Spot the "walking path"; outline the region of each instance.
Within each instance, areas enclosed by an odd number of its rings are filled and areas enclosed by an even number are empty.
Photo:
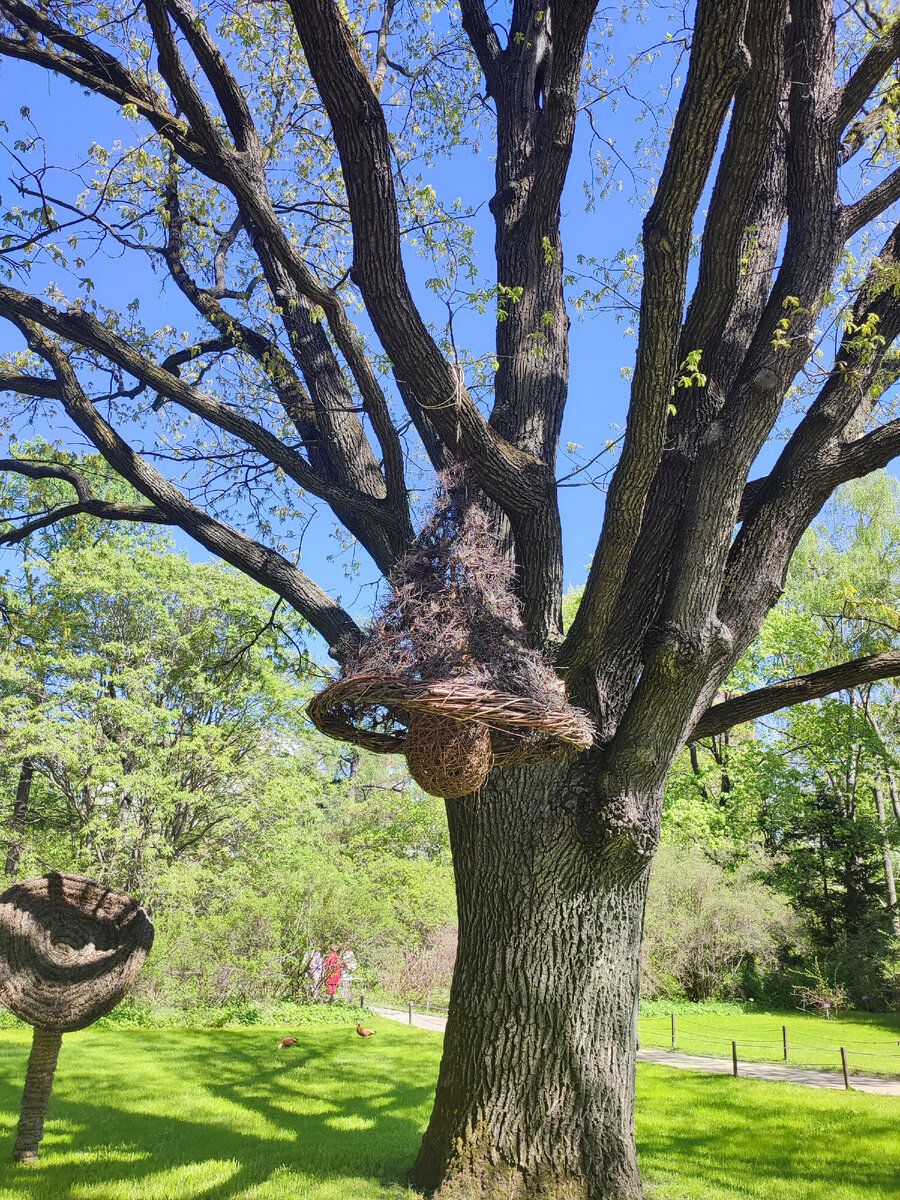
[[[414,1011],[412,1023],[416,1027],[440,1032],[444,1032],[446,1025],[446,1017],[439,1015],[418,1013]],[[409,1023],[409,1015],[407,1011],[398,1010],[376,1005],[370,1005],[371,1010],[381,1017],[405,1024]]]
[[[739,1060],[738,1070],[741,1077],[799,1084],[808,1086],[843,1090],[843,1075],[827,1071]],[[643,1048],[638,1051],[637,1060],[676,1068],[716,1074],[731,1074],[733,1069],[732,1060],[694,1055],[658,1048]],[[851,1074],[851,1089],[877,1094],[900,1096],[900,1080]],[[446,1017],[413,1012],[413,1026],[443,1033],[446,1026]],[[373,1005],[372,1010],[383,1018],[408,1024],[409,1012]]]

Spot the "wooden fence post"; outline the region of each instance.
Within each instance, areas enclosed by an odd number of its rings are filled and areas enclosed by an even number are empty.
[[[408,1022],[411,1027],[413,1024],[413,1002],[409,1000],[408,1005]]]
[[[674,1051],[676,1047],[676,1016],[674,1012],[671,1015],[671,1047]]]
[[[850,1086],[848,1070],[847,1056],[845,1047],[841,1046],[840,1048],[842,1061],[843,1075],[846,1090],[850,1090]]]
[[[360,997],[360,1007],[365,1009],[365,992],[361,990]]]
[[[789,1058],[788,1039],[787,1029],[785,1025],[782,1027],[783,1033],[783,1051],[784,1061],[787,1062]]]
[[[738,1077],[738,1063],[737,1054],[736,1041],[732,1041],[732,1050],[733,1072],[734,1077]]]

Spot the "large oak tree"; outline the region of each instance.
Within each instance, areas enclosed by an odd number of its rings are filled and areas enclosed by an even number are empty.
[[[633,1200],[641,1194],[633,1137],[634,1057],[640,939],[648,872],[659,837],[662,784],[686,740],[841,685],[827,674],[757,698],[709,705],[780,594],[790,557],[802,533],[837,484],[886,464],[900,449],[900,428],[884,398],[898,371],[888,351],[900,329],[900,231],[886,224],[877,253],[859,245],[900,197],[900,169],[876,165],[894,146],[900,25],[881,4],[835,5],[829,0],[701,0],[690,9],[686,69],[655,192],[643,223],[639,334],[627,422],[583,599],[566,637],[561,624],[562,553],[555,462],[570,373],[560,208],[580,112],[597,92],[590,48],[596,0],[460,0],[420,27],[414,4],[338,5],[331,0],[193,7],[189,1],[0,0],[0,54],[58,74],[121,107],[140,132],[134,148],[96,151],[82,196],[18,150],[20,202],[9,213],[0,309],[28,347],[8,360],[0,384],[25,406],[64,415],[147,500],[124,507],[97,496],[88,481],[51,464],[4,459],[2,469],[66,479],[73,491],[65,512],[173,524],[292,604],[340,656],[360,633],[354,618],[296,564],[289,538],[270,533],[267,497],[289,509],[295,489],[322,501],[386,574],[414,539],[409,452],[419,445],[434,469],[464,460],[514,558],[522,621],[597,723],[595,747],[567,763],[496,771],[478,798],[447,803],[458,889],[461,942],[436,1103],[412,1177],[442,1194]],[[494,222],[497,369],[461,356],[451,328],[435,331],[403,246],[409,234],[433,247],[466,247],[457,215],[416,182],[415,154],[452,154],[470,98],[482,139],[492,138],[496,181],[477,220]],[[92,301],[38,286],[42,261],[77,273],[80,257],[66,237],[109,241],[130,257],[148,254],[195,316],[186,342]],[[769,474],[748,481],[754,461],[782,416],[792,429]],[[815,367],[819,322],[844,300],[833,361]],[[239,477],[245,499],[229,510],[220,480]],[[845,670],[893,674],[898,664],[883,659]],[[849,250],[862,264],[848,295]]]

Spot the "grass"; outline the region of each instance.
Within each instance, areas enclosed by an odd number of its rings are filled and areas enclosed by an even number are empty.
[[[846,1046],[850,1073],[900,1076],[900,1014],[851,1013],[829,1020],[821,1016],[799,1013],[749,1013],[733,1015],[705,1012],[699,1006],[695,1012],[676,1012],[677,1049],[692,1053],[731,1058],[731,1040],[737,1041],[739,1058],[748,1061],[783,1061],[782,1026],[788,1029],[789,1061],[793,1065],[841,1070],[840,1045]],[[639,1035],[642,1046],[671,1046],[671,1026],[668,1017],[639,1019]]]
[[[211,1031],[96,1029],[65,1037],[40,1160],[34,1167],[16,1167],[9,1161],[30,1037],[20,1029],[0,1032],[0,1200],[414,1200],[402,1182],[430,1111],[441,1045],[440,1035],[378,1020],[376,1037],[362,1042],[350,1026],[309,1026],[295,1030],[300,1043],[287,1052],[274,1050],[284,1028]],[[643,1064],[638,1071],[638,1137],[642,1166],[656,1200],[882,1200],[900,1197],[900,1099],[826,1091],[687,1073]]]
[[[638,1146],[642,1171],[651,1184],[651,1200],[892,1200],[900,1196],[900,1138],[897,1133],[900,1099],[678,1071],[641,1063],[637,1079]]]

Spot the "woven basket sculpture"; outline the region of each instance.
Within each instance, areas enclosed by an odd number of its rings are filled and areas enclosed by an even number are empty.
[[[130,989],[153,943],[153,927],[147,915],[134,898],[81,876],[53,873],[19,882],[0,896],[0,1002],[35,1029],[27,1071],[19,1126],[13,1156],[16,1161],[34,1161],[37,1157],[63,1033],[84,1028],[112,1009]]]
[[[594,732],[588,715],[567,702],[561,682],[543,656],[529,646],[512,589],[512,567],[502,555],[483,511],[473,497],[460,469],[441,476],[442,493],[412,552],[401,562],[391,582],[393,591],[360,649],[344,664],[339,680],[313,698],[307,712],[321,732],[379,753],[405,753],[411,775],[428,793],[450,799],[477,792],[492,767],[562,758],[591,746]]]

